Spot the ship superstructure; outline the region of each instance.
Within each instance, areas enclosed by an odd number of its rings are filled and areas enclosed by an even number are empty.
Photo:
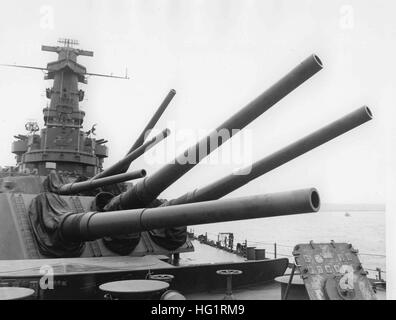
[[[98,140],[94,136],[95,127],[86,132],[82,130],[85,114],[80,108],[80,104],[84,99],[85,92],[80,88],[80,84],[87,84],[87,71],[85,67],[77,62],[77,56],[93,57],[93,52],[74,48],[77,42],[70,39],[63,39],[59,42],[64,46],[42,46],[42,51],[53,52],[58,55],[58,60],[48,63],[46,70],[45,80],[53,80],[52,87],[46,89],[46,96],[49,100],[48,106],[43,109],[44,127],[39,131],[36,123],[27,123],[28,135],[18,135],[12,145],[12,151],[16,156],[18,172],[46,175],[53,169],[72,174],[92,177],[100,171],[103,165],[103,161],[109,154],[103,138]]]

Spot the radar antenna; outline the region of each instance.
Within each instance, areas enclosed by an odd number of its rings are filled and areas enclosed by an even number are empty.
[[[40,130],[37,122],[33,120],[29,120],[25,125],[25,129],[28,131],[30,135],[32,135],[36,132]]]
[[[74,46],[78,46],[79,44],[78,40],[71,39],[67,38],[61,38],[58,40],[58,44],[59,43],[64,45],[64,47],[69,47],[73,48]]]
[[[62,45],[62,47],[42,46],[42,50],[45,51],[55,52],[59,53],[61,50],[65,51],[73,51],[76,55],[93,56],[93,52],[74,48],[79,45],[78,41],[74,39],[64,38],[59,38],[58,43]],[[119,76],[111,74],[90,73],[86,72],[81,73],[82,76],[95,76],[111,78],[122,79],[130,79],[128,75],[128,70],[126,69],[125,76]],[[51,71],[46,67],[40,67],[23,65],[11,64],[0,64],[0,66],[12,67],[19,68],[32,69],[44,71]]]

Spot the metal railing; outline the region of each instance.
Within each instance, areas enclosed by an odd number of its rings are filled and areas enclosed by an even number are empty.
[[[282,244],[275,242],[269,242],[254,240],[250,240],[238,238],[234,238],[234,243],[237,244],[237,243],[242,244],[246,247],[251,246],[257,246],[264,247],[266,254],[275,259],[281,257],[294,258],[294,256],[290,253],[287,253],[278,249],[281,248],[289,249],[290,252],[293,250],[294,246],[290,245]],[[386,271],[379,267],[374,268],[376,269],[370,268],[365,268],[365,270],[371,272],[375,279],[379,281],[384,281],[386,277]],[[363,258],[366,257],[371,257],[386,258],[386,255],[382,254],[372,253],[359,252],[358,256]],[[208,240],[209,240],[209,236],[215,240],[210,239],[215,243],[218,235],[210,232],[206,232],[205,235]]]

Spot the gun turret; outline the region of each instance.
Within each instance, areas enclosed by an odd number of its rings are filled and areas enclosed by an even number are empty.
[[[316,188],[307,189],[253,196],[204,202],[197,204],[187,204],[169,207],[151,208],[105,212],[92,212],[66,215],[60,225],[60,235],[63,240],[71,242],[89,241],[106,237],[116,236],[155,229],[230,221],[306,213],[317,212],[320,207],[320,198]]]
[[[125,209],[142,208],[148,205],[162,193],[167,188],[195,166],[205,157],[223,143],[232,137],[237,131],[242,129],[311,77],[322,69],[322,64],[319,58],[315,55],[311,55],[272,86],[250,103],[219,126],[210,134],[178,156],[175,160],[160,169],[152,175],[147,177],[142,181],[136,184],[129,190],[113,198],[104,210],[110,211],[121,208]],[[194,159],[190,159],[190,155],[194,155]]]
[[[314,132],[277,151],[274,153],[256,162],[249,167],[242,169],[237,172],[222,178],[204,187],[197,189],[178,198],[166,202],[161,206],[177,205],[181,204],[212,200],[218,199],[232,192],[260,176],[327,142],[372,119],[372,114],[368,106],[364,106]]]

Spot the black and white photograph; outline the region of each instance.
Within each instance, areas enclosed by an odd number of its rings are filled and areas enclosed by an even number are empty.
[[[396,2],[360,0],[79,0],[0,0],[0,93],[1,101],[0,134],[0,300],[146,300],[154,307],[145,308],[146,315],[184,317],[206,315],[246,315],[249,300],[396,300],[395,212],[396,208],[396,62]]]

